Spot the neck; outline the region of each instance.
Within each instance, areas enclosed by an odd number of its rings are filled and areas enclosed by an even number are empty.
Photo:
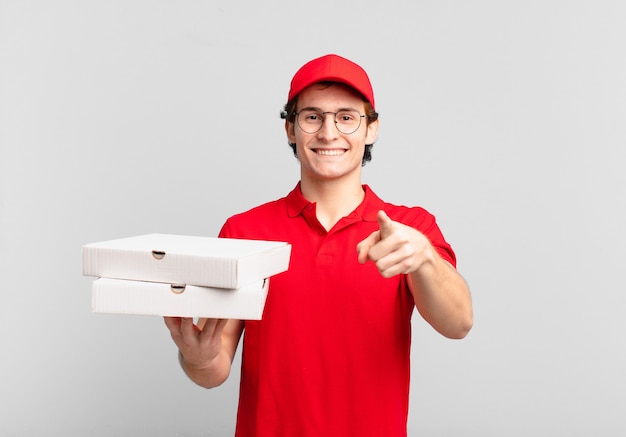
[[[303,178],[301,181],[301,190],[304,197],[308,200],[316,203],[316,210],[317,218],[326,230],[330,230],[340,219],[350,214],[363,200],[365,194],[359,179],[348,183],[338,180],[324,181],[323,183],[308,181]]]

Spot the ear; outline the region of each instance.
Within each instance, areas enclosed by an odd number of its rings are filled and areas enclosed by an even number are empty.
[[[377,138],[377,134],[379,126],[379,120],[377,119],[371,123],[367,126],[366,139],[365,144],[374,144]]]
[[[294,123],[289,121],[290,120],[286,120],[285,123],[285,129],[289,143],[296,143],[295,136],[295,128]]]

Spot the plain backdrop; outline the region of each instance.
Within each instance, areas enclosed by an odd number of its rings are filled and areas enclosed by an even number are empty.
[[[446,340],[415,315],[409,429],[410,436],[626,436],[626,374],[624,261],[626,111],[626,3],[619,1],[450,1],[318,2],[180,0],[77,1],[0,1],[0,436],[225,436],[233,434],[237,402],[239,353],[229,382],[214,390],[203,390],[187,380],[178,366],[175,347],[160,317],[93,314],[90,307],[91,279],[81,275],[81,246],[86,243],[153,232],[215,236],[227,216],[285,195],[298,182],[299,164],[289,151],[280,114],[292,75],[304,62],[327,53],[338,53],[364,66],[373,81],[381,124],[372,162],[364,168],[363,180],[388,202],[426,207],[435,217],[459,256],[458,269],[472,287],[476,326],[463,341]]]

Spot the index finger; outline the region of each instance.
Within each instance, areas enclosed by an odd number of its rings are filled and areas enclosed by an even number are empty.
[[[164,316],[164,320],[165,324],[170,331],[175,332],[173,331],[179,332],[180,330],[180,325],[181,319],[180,317]]]
[[[380,230],[381,236],[381,240],[392,234],[393,230],[393,220],[386,214],[384,210],[379,210],[377,214],[377,218]]]

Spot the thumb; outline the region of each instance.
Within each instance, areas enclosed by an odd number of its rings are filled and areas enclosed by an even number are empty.
[[[380,239],[384,239],[393,233],[393,225],[394,223],[383,210],[378,210],[377,218],[380,230]]]
[[[380,241],[380,231],[374,231],[357,245],[358,263],[364,264],[368,259],[369,249],[379,241]]]

